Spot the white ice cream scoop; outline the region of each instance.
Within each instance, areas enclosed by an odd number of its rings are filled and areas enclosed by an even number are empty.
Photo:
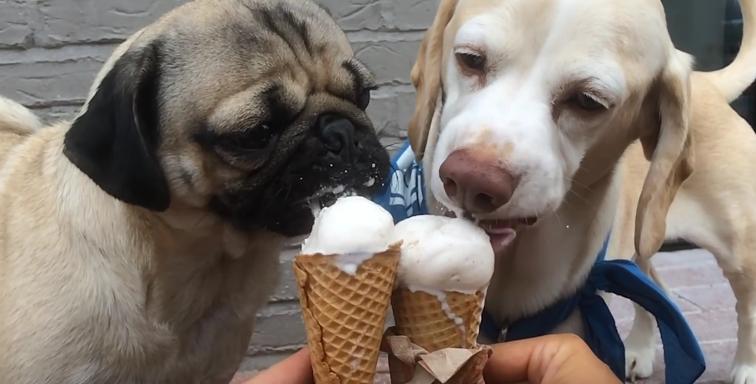
[[[363,261],[370,258],[373,254],[386,251],[392,243],[394,224],[391,214],[380,206],[363,197],[355,196],[341,198],[333,205],[320,211],[315,221],[310,237],[304,241],[301,254],[310,255],[320,254],[337,256],[335,262],[347,273],[354,274]]]
[[[398,277],[399,285],[414,290],[420,290],[436,292],[443,291],[454,291],[468,293],[486,289],[492,277],[494,268],[494,254],[488,235],[481,228],[466,220],[435,216],[417,216],[399,223],[395,228],[393,241],[403,241]]]

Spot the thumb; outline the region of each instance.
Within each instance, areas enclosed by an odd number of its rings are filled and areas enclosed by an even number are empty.
[[[595,383],[621,383],[605,363],[597,358],[583,340],[574,335],[552,335],[539,338],[519,341],[496,345],[484,372],[487,383],[512,383],[527,382],[533,384],[572,384]]]
[[[313,384],[314,382],[309,352],[308,348],[305,348],[281,362],[262,372],[250,381],[244,384],[269,384],[273,383],[280,384]]]

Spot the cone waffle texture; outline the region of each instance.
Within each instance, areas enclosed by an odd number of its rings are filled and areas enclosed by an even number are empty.
[[[299,256],[295,259],[294,268],[299,288],[300,302],[306,327],[316,384],[373,384],[385,322],[401,250],[397,244],[384,253],[377,254],[362,263],[354,276],[344,273],[333,261],[334,256],[313,255]]]
[[[485,292],[480,291],[473,294],[468,294],[456,292],[445,292],[446,303],[435,295],[420,291],[413,292],[405,288],[401,288],[393,293],[392,306],[396,324],[395,329],[397,334],[407,336],[415,344],[431,352],[447,348],[464,348],[468,349],[477,347],[477,342]],[[457,324],[460,319],[463,324]]]

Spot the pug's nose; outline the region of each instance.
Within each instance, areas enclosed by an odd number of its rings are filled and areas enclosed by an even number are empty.
[[[337,156],[343,160],[349,162],[353,159],[354,152],[357,148],[359,144],[355,140],[355,127],[351,121],[343,117],[332,114],[326,114],[319,117],[317,124],[319,136],[325,147],[329,152]]]
[[[442,164],[440,170],[440,176],[447,196],[467,211],[474,214],[484,214],[494,212],[510,201],[516,187],[517,180],[509,171],[496,164],[495,160],[487,156],[483,156],[472,150],[466,149],[453,152]]]

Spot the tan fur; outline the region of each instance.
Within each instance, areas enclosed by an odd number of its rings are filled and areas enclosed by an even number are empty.
[[[19,104],[7,99],[0,97],[0,111],[4,111],[0,115],[0,166],[2,165],[11,147],[15,145],[41,127],[41,123],[39,119],[28,110]]]
[[[732,379],[737,383],[744,383],[749,373],[736,368],[750,366],[756,359],[756,324],[752,323],[756,310],[756,258],[753,253],[756,248],[756,205],[756,184],[750,175],[756,175],[756,137],[751,126],[730,107],[726,98],[707,74],[695,73],[692,82],[692,98],[691,135],[693,146],[695,169],[690,178],[683,183],[666,217],[666,239],[684,239],[704,248],[714,254],[732,286],[738,300],[739,345]],[[619,170],[622,184],[619,207],[609,253],[615,257],[630,258],[635,254],[632,243],[633,229],[642,181],[648,167],[639,145],[633,144],[624,155]],[[636,321],[627,342],[629,350],[628,364],[640,378],[651,374],[655,346],[654,323],[648,314],[640,308],[636,308]],[[644,271],[659,280],[649,260],[658,247],[635,258]]]
[[[755,208],[756,139],[751,128],[727,104],[754,81],[756,63],[755,0],[743,0],[746,29],[743,50],[734,64],[716,73],[690,75],[689,57],[673,48],[663,24],[663,9],[658,1],[590,3],[597,11],[589,16],[579,13],[563,23],[589,23],[624,30],[623,42],[606,40],[607,49],[619,52],[616,64],[622,68],[629,95],[600,129],[595,130],[595,140],[583,159],[563,203],[553,214],[542,218],[537,226],[518,231],[518,239],[507,255],[501,255],[486,303],[496,318],[505,323],[533,313],[571,293],[581,286],[608,231],[613,228],[609,255],[626,258],[637,256],[640,265],[655,277],[648,260],[667,238],[683,237],[715,252],[738,297],[739,348],[733,372],[734,383],[742,384],[756,380],[756,281],[756,235],[756,212]],[[485,13],[507,17],[512,8],[518,8],[518,20],[507,26],[506,45],[511,52],[519,41],[530,41],[551,8],[581,3],[563,0],[503,3],[485,0],[448,1],[442,2],[435,21],[424,41],[412,76],[418,91],[418,104],[409,133],[412,144],[427,170],[431,168],[435,148],[445,132],[441,126],[443,75],[450,67],[453,39],[461,25]],[[643,312],[628,342],[628,374],[634,377],[649,375],[655,347],[653,324]],[[628,27],[629,21],[657,13],[659,21],[639,28]],[[647,54],[661,42],[667,50],[654,58],[663,62],[661,72],[652,72],[654,56]],[[588,45],[580,46],[580,34],[570,39],[576,58],[595,48]],[[580,324],[574,317],[558,330],[580,332]],[[429,193],[430,206],[438,213],[447,209]],[[505,72],[519,63],[515,57],[498,70]],[[614,8],[611,20],[600,19],[604,9]],[[529,55],[528,46],[518,47],[520,54]],[[647,62],[635,60],[645,55]],[[501,100],[502,107],[510,100]]]
[[[416,62],[413,67],[411,75],[412,82],[417,92],[416,102],[418,106],[409,124],[409,138],[412,146],[418,158],[422,159],[426,149],[430,127],[436,107],[437,100],[440,96],[443,58],[441,53],[443,48],[445,31],[453,16],[458,2],[457,0],[444,0],[440,5],[439,10],[433,23],[422,42]]]
[[[246,239],[251,243],[241,258],[229,258],[227,236],[233,230],[208,214],[196,213],[188,217],[198,225],[185,231],[172,227],[170,219],[115,201],[93,184],[64,158],[60,150],[66,126],[61,125],[45,129],[16,148],[5,179],[0,188],[0,225],[7,230],[0,238],[0,293],[0,312],[4,315],[0,332],[0,377],[8,383],[153,382],[224,383],[233,375],[250,336],[255,312],[264,302],[273,282],[277,265],[278,239],[271,235],[259,235]],[[30,366],[34,371],[21,370],[20,366]]]
[[[282,0],[201,0],[184,5],[140,32],[119,47],[98,76],[90,99],[119,58],[159,41],[163,59],[173,59],[180,71],[161,73],[161,81],[168,85],[160,96],[162,142],[158,152],[171,192],[170,208],[160,213],[121,202],[99,188],[64,155],[64,137],[73,124],[68,122],[37,130],[41,123],[20,105],[0,98],[0,383],[26,384],[91,383],[229,383],[247,349],[257,310],[264,304],[275,283],[283,236],[263,230],[240,231],[208,209],[210,198],[238,180],[247,180],[246,164],[221,162],[216,154],[201,150],[191,137],[197,129],[211,122],[217,130],[237,128],[239,119],[248,119],[265,111],[262,88],[271,81],[281,81],[295,105],[305,108],[291,123],[309,127],[323,110],[340,112],[354,121],[367,121],[364,113],[351,103],[328,92],[353,92],[353,78],[340,65],[354,56],[346,38],[322,9],[310,2]],[[309,38],[319,54],[293,58],[298,49],[286,50],[284,40],[272,38],[271,52],[243,49],[233,45],[268,32],[257,27],[247,6],[284,6],[309,22]]]

